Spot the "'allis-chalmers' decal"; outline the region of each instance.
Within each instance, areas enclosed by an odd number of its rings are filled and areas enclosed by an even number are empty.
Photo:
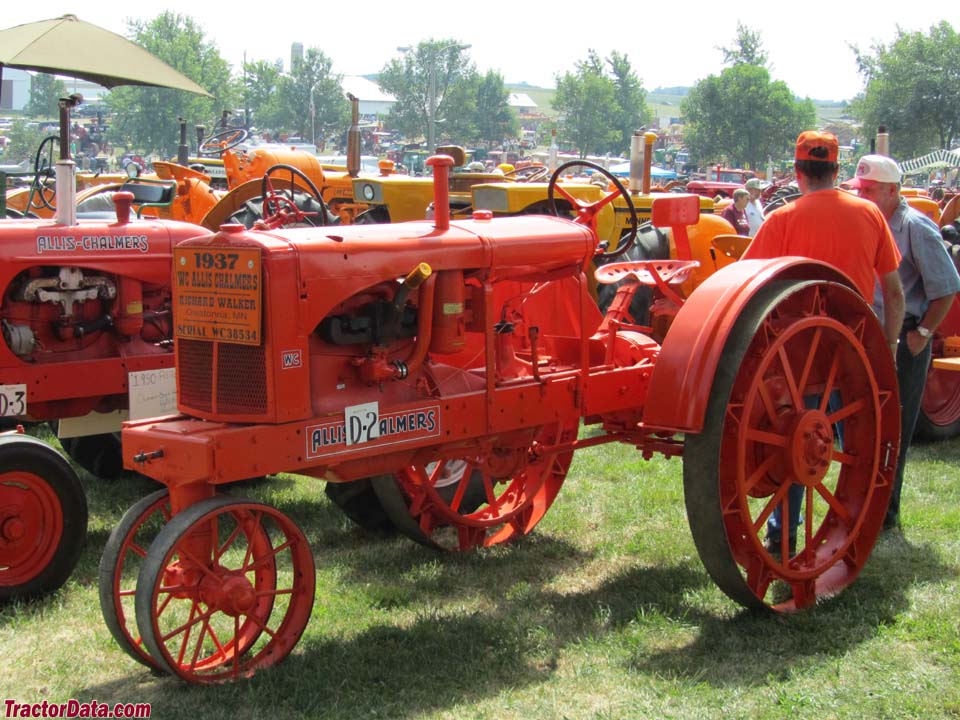
[[[344,419],[306,427],[307,455],[311,458],[360,450],[370,446],[382,447],[440,435],[439,420],[439,405],[399,412],[380,414],[375,420],[378,426],[379,436],[367,441],[359,441],[354,444],[347,445],[347,429]]]
[[[147,235],[82,235],[78,237],[71,235],[38,235],[37,240],[37,253],[42,254],[46,252],[68,252],[81,251],[85,252],[108,251],[133,251],[143,253],[149,252],[149,243]]]

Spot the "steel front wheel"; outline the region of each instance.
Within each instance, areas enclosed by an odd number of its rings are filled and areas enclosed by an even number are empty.
[[[163,668],[189,682],[210,683],[250,676],[283,660],[297,643],[310,617],[314,598],[315,574],[312,555],[306,538],[293,521],[274,508],[255,502],[223,497],[203,501],[174,516],[151,545],[138,577],[135,601],[137,622],[147,652]]]
[[[405,468],[393,478],[374,478],[373,483],[383,506],[399,530],[417,541],[439,549],[464,551],[506,542],[528,534],[544,516],[558,494],[569,468],[573,452],[559,452],[553,447],[576,438],[577,423],[564,425],[555,425],[489,441],[476,452],[465,451],[424,464],[415,464]]]
[[[99,597],[102,614],[111,634],[123,650],[134,659],[150,668],[158,668],[157,664],[147,653],[135,624],[135,581],[149,547],[171,516],[168,490],[162,489],[144,497],[128,509],[110,535],[103,552],[99,572]]]
[[[880,530],[889,500],[898,447],[899,413],[895,371],[882,330],[866,304],[851,289],[832,283],[791,281],[772,283],[757,294],[740,315],[724,347],[710,395],[703,433],[688,437],[684,454],[684,481],[687,512],[697,549],[709,573],[727,595],[745,606],[787,611],[806,607],[849,586],[866,563]],[[795,483],[802,488],[803,509],[793,549],[787,531],[768,549],[764,539],[767,521],[778,506],[787,525],[788,492]]]
[[[53,449],[37,439],[19,434],[0,436],[0,600],[34,597],[56,590],[66,581],[76,564],[86,536],[87,522],[87,507],[82,485],[70,465]]]

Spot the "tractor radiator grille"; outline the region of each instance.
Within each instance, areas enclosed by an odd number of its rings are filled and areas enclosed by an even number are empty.
[[[217,415],[239,415],[264,414],[267,410],[267,388],[264,350],[262,346],[250,346],[194,340],[178,340],[177,351],[179,394],[178,402],[185,410],[190,408]],[[214,366],[216,370],[216,390],[214,398]]]
[[[178,404],[187,407],[207,412],[212,412],[212,373],[213,343],[205,341],[191,340],[178,340],[176,344],[177,350]]]
[[[232,414],[264,414],[267,408],[266,371],[264,359],[264,350],[262,346],[224,344],[218,344],[217,371],[217,413]]]

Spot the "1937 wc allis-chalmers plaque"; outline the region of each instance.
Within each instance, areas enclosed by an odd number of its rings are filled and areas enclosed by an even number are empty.
[[[175,337],[179,339],[202,339],[250,345],[260,345],[262,341],[261,324],[261,260],[259,248],[206,249],[178,248],[174,250],[174,302],[177,312]]]

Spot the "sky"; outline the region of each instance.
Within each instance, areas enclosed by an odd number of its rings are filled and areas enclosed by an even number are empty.
[[[723,69],[720,46],[733,46],[739,22],[760,34],[773,79],[784,81],[796,95],[817,100],[852,99],[863,88],[851,44],[865,50],[876,44],[889,45],[898,29],[924,32],[946,18],[950,2],[909,3],[874,0],[738,3],[689,0],[654,3],[632,1],[617,3],[531,0],[456,2],[445,0],[418,0],[408,3],[373,0],[357,3],[248,3],[244,12],[240,4],[189,0],[165,0],[160,4],[91,0],[84,3],[44,0],[38,7],[26,2],[5,2],[0,28],[71,14],[126,36],[128,19],[150,20],[164,9],[192,17],[237,73],[243,60],[281,60],[288,66],[292,42],[318,48],[332,59],[334,72],[345,75],[372,74],[400,54],[397,48],[428,39],[453,39],[472,46],[468,52],[480,72],[497,69],[508,84],[526,82],[534,86],[554,87],[556,76],[569,71],[593,49],[604,58],[614,49],[626,54],[646,91],[661,87],[688,86]]]

